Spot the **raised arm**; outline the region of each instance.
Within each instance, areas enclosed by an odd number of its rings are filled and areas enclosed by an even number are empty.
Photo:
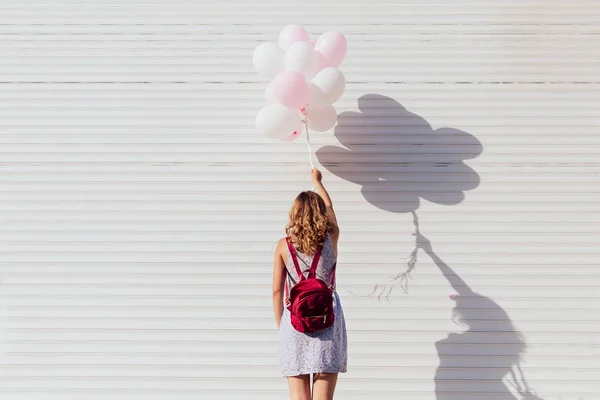
[[[314,184],[316,188],[317,192],[323,200],[327,208],[331,208],[333,207],[331,198],[330,198],[329,194],[323,185],[322,180],[322,174],[318,169],[314,168],[311,171],[311,176]]]
[[[417,240],[419,247],[425,251],[431,258],[438,267],[448,282],[459,295],[464,296],[472,295],[472,290],[462,278],[454,272],[454,270],[449,266],[434,252],[430,241],[425,237],[419,233],[417,235]]]
[[[314,168],[311,171],[311,176],[317,192],[323,200],[325,204],[327,212],[327,215],[331,225],[330,234],[333,241],[335,254],[337,255],[337,247],[339,236],[340,231],[336,215],[333,206],[331,198],[329,194],[325,188],[322,182],[322,174],[318,169]]]

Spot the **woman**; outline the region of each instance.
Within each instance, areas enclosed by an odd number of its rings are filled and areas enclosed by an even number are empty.
[[[317,265],[316,276],[328,284],[334,280],[334,272],[336,265],[339,229],[330,197],[323,185],[321,172],[313,168],[311,174],[317,192],[308,191],[300,193],[295,200],[289,213],[289,222],[286,228],[287,237],[280,240],[274,258],[273,289],[273,306],[275,318],[280,334],[280,352],[279,359],[283,374],[288,380],[291,400],[332,400],[338,375],[347,371],[347,341],[345,321],[338,294],[334,292],[334,323],[331,327],[312,333],[302,333],[294,329],[290,320],[290,313],[284,305],[285,284],[291,289],[299,280],[286,239],[290,239],[297,257],[300,268],[306,276],[318,247],[322,247],[321,256]],[[312,397],[311,395],[310,377],[313,373]]]

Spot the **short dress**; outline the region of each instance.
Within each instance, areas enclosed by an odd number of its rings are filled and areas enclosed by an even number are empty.
[[[312,333],[303,333],[295,330],[291,324],[289,311],[284,306],[284,311],[280,325],[279,361],[283,377],[319,373],[347,373],[347,338],[346,325],[340,300],[338,294],[334,291],[334,313],[335,317],[334,324],[329,328]],[[316,271],[317,277],[330,284],[336,262],[331,235],[327,236]],[[289,249],[286,265],[287,275],[287,283],[290,288],[300,280],[295,269]],[[296,250],[299,267],[307,277],[314,256],[308,256]]]

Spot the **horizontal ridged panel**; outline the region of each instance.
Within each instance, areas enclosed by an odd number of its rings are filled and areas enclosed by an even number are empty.
[[[277,365],[277,338],[270,305],[272,251],[284,228],[290,203],[297,191],[311,189],[304,143],[276,143],[254,133],[254,117],[263,104],[267,81],[254,72],[250,58],[257,43],[274,40],[284,24],[301,23],[314,34],[337,28],[347,36],[350,50],[342,67],[349,84],[337,104],[338,128],[310,137],[335,202],[342,231],[338,282],[349,326],[350,370],[338,383],[338,399],[506,400],[514,390],[508,370],[522,368],[519,384],[545,399],[588,400],[600,397],[599,311],[600,197],[599,7],[597,1],[405,1],[297,2],[272,0],[212,2],[27,0],[0,4],[0,395],[8,400],[104,400],[107,395],[117,400],[280,399],[288,396]],[[415,242],[412,210],[440,260],[419,252],[416,268],[406,282],[393,279],[406,270]],[[470,320],[471,330],[453,321],[452,292],[464,293],[460,305]]]

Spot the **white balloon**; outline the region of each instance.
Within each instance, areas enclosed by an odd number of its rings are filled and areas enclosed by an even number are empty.
[[[332,128],[335,124],[337,120],[337,113],[335,108],[331,105],[326,105],[322,106],[318,105],[308,105],[305,110],[307,121],[308,127],[315,131],[319,132],[323,132],[328,130]]]
[[[339,99],[345,90],[345,78],[341,71],[335,68],[327,67],[316,74],[309,85],[309,100],[312,93],[312,96],[316,104],[321,104],[326,103],[331,104]]]
[[[317,56],[311,44],[303,41],[299,41],[292,44],[287,50],[284,57],[284,64],[286,69],[298,72],[305,76],[308,80],[315,74],[317,66]]]
[[[311,82],[309,85],[309,105],[313,105],[318,107],[332,104],[328,100],[326,95],[316,84]]]
[[[280,104],[272,104],[266,106],[259,111],[255,122],[257,130],[268,137],[273,138],[283,139],[289,136],[295,132],[300,132],[303,126],[303,122],[298,114],[292,110]]]
[[[260,74],[267,78],[271,79],[284,69],[284,64],[283,60],[284,56],[282,50],[275,43],[263,43],[257,46],[253,54],[253,65]]]

